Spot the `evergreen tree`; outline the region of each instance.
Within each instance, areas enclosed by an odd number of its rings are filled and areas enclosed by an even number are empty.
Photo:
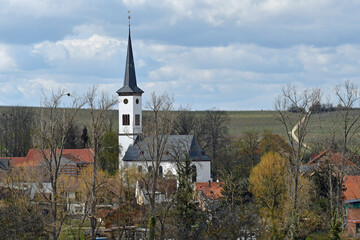
[[[88,145],[88,131],[86,127],[87,126],[84,126],[82,135],[81,136],[82,141],[83,145],[83,148],[86,148]]]
[[[69,129],[66,137],[66,141],[64,145],[64,148],[67,149],[74,149],[78,148],[77,139],[77,127],[73,124],[72,123]]]
[[[175,214],[178,221],[178,239],[199,239],[200,230],[201,214],[193,200],[193,186],[191,181],[193,173],[193,170],[191,166],[191,161],[189,157],[186,157],[184,161],[177,161],[178,183],[178,188],[176,196],[176,205]]]
[[[99,158],[99,163],[102,170],[107,172],[112,175],[115,174],[116,170],[118,169],[118,165],[119,153],[118,138],[116,133],[112,131],[108,131],[104,136],[102,140],[101,145],[102,146]]]

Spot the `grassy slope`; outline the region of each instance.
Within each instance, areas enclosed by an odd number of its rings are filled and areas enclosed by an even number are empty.
[[[244,131],[253,129],[261,133],[265,129],[269,129],[274,133],[285,137],[286,134],[285,129],[281,123],[276,120],[276,111],[228,111],[229,121],[229,133],[234,137],[241,135]],[[309,140],[321,140],[329,131],[333,127],[333,123],[332,119],[335,113],[323,113],[321,114],[314,114],[311,119],[309,127]],[[81,109],[76,120],[78,125],[81,127],[85,125],[89,126],[90,122],[90,117],[88,109]],[[109,112],[109,116],[107,119],[106,124],[110,125],[111,124],[114,131],[118,130],[118,110],[113,110]],[[9,107],[0,106],[0,115]],[[34,106],[33,110],[40,114],[40,108]],[[198,111],[194,114],[204,114],[204,111]],[[148,112],[144,110],[144,115],[148,114]],[[295,118],[293,118],[295,123]]]
[[[229,111],[228,114],[230,122],[229,123],[229,133],[233,136],[238,136],[245,131],[248,130],[254,129],[260,132],[264,129],[268,129],[272,130],[276,134],[284,135],[283,127],[275,118],[275,111]],[[90,118],[89,111],[85,109],[80,110],[76,120],[77,124],[82,127],[84,125],[89,126],[90,122]],[[109,116],[107,119],[106,124],[111,124],[114,131],[118,130],[118,110],[113,110],[109,112]],[[0,114],[6,111],[9,107],[4,106],[0,106]],[[39,114],[40,112],[40,107],[30,107]],[[204,114],[204,112],[200,111],[198,112],[193,112],[196,114]],[[144,115],[148,115],[148,112],[144,110]]]

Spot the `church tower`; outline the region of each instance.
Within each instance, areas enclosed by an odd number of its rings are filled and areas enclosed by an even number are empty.
[[[119,156],[119,165],[121,166],[123,162],[123,158],[129,146],[133,145],[137,137],[142,131],[142,96],[143,92],[137,85],[133,55],[132,48],[130,32],[130,25],[129,27],[129,32],[127,52],[124,81],[123,87],[118,90],[117,93],[119,96],[119,143],[121,152]]]

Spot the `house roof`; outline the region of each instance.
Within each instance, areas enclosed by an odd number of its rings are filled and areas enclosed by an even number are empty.
[[[24,165],[31,166],[37,166],[41,164],[44,160],[42,153],[39,149],[30,149],[26,157],[11,157],[11,166],[20,166]],[[77,162],[92,163],[93,161],[93,156],[90,149],[63,149],[62,156],[72,161]],[[50,150],[45,150],[45,153],[48,154]]]
[[[117,91],[117,92],[119,96],[124,95],[140,95],[144,92],[137,86],[136,78],[135,67],[133,56],[132,47],[131,41],[130,30],[129,28],[128,44],[126,62],[125,71],[124,84],[122,88]]]
[[[344,187],[343,196],[345,201],[360,199],[360,176],[358,175],[348,175],[344,177],[344,184],[343,182]]]
[[[224,196],[223,195],[221,192],[223,189],[223,187],[222,187],[224,183],[222,182],[198,182],[196,183],[195,184],[195,190],[196,192],[200,192],[207,198],[215,200],[219,199]]]
[[[341,153],[332,151],[329,149],[327,149],[322,152],[309,161],[306,165],[313,165],[320,164],[330,157],[331,157],[331,164],[340,166],[341,165],[351,166],[351,167],[356,165],[351,161],[347,159],[345,159],[345,162],[342,162],[342,158]]]
[[[153,152],[149,151],[149,149],[153,149],[156,145],[156,141],[166,141],[165,148],[163,152],[162,161],[171,161],[175,160],[179,158],[185,158],[187,153],[192,161],[210,161],[210,159],[205,152],[198,143],[193,135],[171,135],[166,137],[162,137],[150,136],[143,139],[138,138],[133,145],[129,146],[127,150],[123,159],[125,161],[151,161],[154,154]]]
[[[24,164],[26,161],[27,157],[11,157],[9,158],[11,161],[11,166],[18,166]]]
[[[8,170],[10,167],[9,159],[5,158],[1,158],[3,159],[0,159],[0,169],[3,170]]]

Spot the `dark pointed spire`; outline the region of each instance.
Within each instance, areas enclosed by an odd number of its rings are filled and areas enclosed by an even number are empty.
[[[129,31],[128,44],[126,62],[125,71],[124,84],[122,88],[117,91],[118,95],[140,95],[144,92],[137,86],[136,78],[134,61],[133,56],[131,40],[130,31],[130,25],[129,27]]]

